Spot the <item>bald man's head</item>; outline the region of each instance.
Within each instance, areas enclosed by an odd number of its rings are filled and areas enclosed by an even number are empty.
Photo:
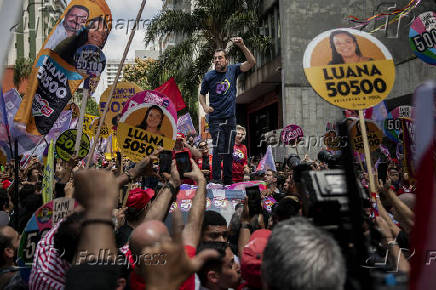
[[[152,221],[147,221],[143,223],[137,227],[135,229],[132,233],[129,240],[129,247],[133,255],[141,255],[142,251],[145,247],[149,247],[154,245],[156,243],[170,238],[168,230],[164,223],[160,221],[156,220],[150,220]]]

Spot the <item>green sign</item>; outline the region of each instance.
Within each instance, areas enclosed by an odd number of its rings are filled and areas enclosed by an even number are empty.
[[[69,161],[74,154],[74,150],[77,134],[77,129],[69,129],[62,133],[58,138],[55,145],[56,153],[61,159],[65,161]],[[78,156],[83,159],[89,153],[90,143],[89,137],[85,134],[82,134]]]

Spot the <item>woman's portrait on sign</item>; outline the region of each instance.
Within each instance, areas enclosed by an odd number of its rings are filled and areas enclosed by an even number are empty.
[[[158,106],[156,105],[152,105],[152,106],[148,108],[145,114],[145,116],[141,123],[135,127],[148,131],[153,134],[159,135],[165,137],[165,135],[161,130],[162,125],[164,118],[164,113],[162,109]]]
[[[347,31],[341,30],[335,30],[330,35],[330,46],[332,50],[332,58],[328,65],[344,64],[347,63],[357,63],[369,61],[373,60],[372,58],[362,55],[357,38],[351,33]]]

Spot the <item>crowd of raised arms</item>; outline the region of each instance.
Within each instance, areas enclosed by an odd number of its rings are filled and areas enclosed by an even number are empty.
[[[283,164],[276,163],[276,170],[256,170],[259,161],[245,160],[240,167],[234,165],[234,181],[266,185],[260,192],[259,211],[249,212],[256,201],[246,199],[236,204],[230,222],[218,212],[206,209],[208,189],[226,189],[224,184],[211,180],[208,143],[204,139],[194,145],[180,133],[178,140],[181,150],[190,150],[192,171],[184,174],[184,180],[196,189],[188,215],[183,218],[179,207],[171,211],[182,182],[174,159],[168,173],[159,173],[160,148],[137,164],[127,160],[105,160],[102,156],[92,169],[83,169],[83,163],[74,158],[68,163],[58,159],[55,174],[54,198],[73,197],[80,206],[46,232],[38,241],[27,282],[23,277],[16,262],[21,234],[35,211],[42,206],[42,165],[35,157],[26,168],[20,168],[19,199],[14,196],[13,162],[9,162],[2,169],[1,181],[3,186],[0,197],[2,209],[10,218],[3,222],[0,231],[1,268],[0,289],[145,289],[178,289],[320,289],[344,289],[346,281],[346,263],[340,242],[324,229],[313,224],[307,209],[312,199],[301,189],[302,179],[298,170],[303,164],[313,171],[328,171],[328,164],[306,158],[297,166],[289,160]],[[411,269],[408,261],[409,235],[414,222],[414,186],[395,160],[388,164],[386,180],[377,182],[377,206],[379,214],[375,220],[370,218],[370,200],[363,200],[367,215],[362,226],[363,235],[369,235],[370,229],[376,227],[380,236],[375,254],[380,261],[388,251],[388,259],[383,267],[385,271],[396,270],[407,275]],[[246,130],[239,125],[235,146],[240,145]],[[367,191],[368,175],[362,172],[358,180]],[[264,205],[271,198],[276,201],[269,211]],[[128,198],[120,201],[120,194]]]

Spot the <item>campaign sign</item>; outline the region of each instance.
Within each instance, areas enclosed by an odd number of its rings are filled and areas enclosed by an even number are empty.
[[[287,126],[282,130],[281,135],[281,139],[284,145],[290,145],[295,144],[296,141],[298,141],[298,139],[304,137],[302,128],[296,125],[292,125],[292,124]]]
[[[384,134],[391,140],[397,143],[399,142],[399,138],[400,132],[402,128],[401,120],[397,118],[393,118],[391,113],[389,113],[387,118],[384,120],[383,127]]]
[[[128,100],[124,106],[118,125],[117,131],[118,145],[122,153],[133,161],[137,162],[141,160],[146,156],[151,154],[156,147],[162,147],[167,150],[172,150],[174,146],[177,132],[177,115],[174,104],[164,95],[154,91],[144,91],[137,94]]]
[[[341,148],[341,139],[337,134],[335,130],[330,130],[324,135],[323,142],[325,146],[326,146],[327,150],[334,151],[339,151]]]
[[[53,200],[45,204],[35,212],[27,223],[25,228],[21,236],[20,241],[17,258],[17,264],[22,267],[25,266],[32,266],[33,260],[39,240],[63,218],[64,218],[76,208],[78,204],[73,198],[62,197]],[[30,268],[20,272],[23,278],[26,282],[30,273]]]
[[[383,134],[374,122],[369,121],[365,121],[366,130],[368,139],[369,147],[370,145],[370,151],[375,151],[382,143]],[[355,121],[353,125],[351,132],[351,140],[354,150],[364,154],[364,150],[363,139],[359,121]]]
[[[432,11],[428,11],[421,14],[415,19],[410,27],[409,34],[409,41],[412,49],[415,54],[423,61],[427,63],[432,65],[436,65],[436,12]]]
[[[99,138],[107,138],[113,133],[111,129],[104,123],[103,123],[101,127],[100,132]],[[95,136],[97,133],[100,120],[100,117],[98,117],[94,119],[91,124],[91,135],[89,136]]]
[[[345,28],[323,32],[312,40],[307,47],[303,60],[303,65],[307,79],[314,89],[323,99],[336,106],[351,110],[362,110],[374,106],[386,98],[393,87],[395,78],[395,69],[392,56],[384,45],[373,36],[366,32]]]
[[[403,105],[405,106],[399,106],[395,108],[391,111],[392,117],[396,119],[406,119],[411,120],[415,119],[415,108],[411,106]]]
[[[99,117],[91,115],[89,115],[89,114],[85,114],[83,124],[83,133],[87,134],[89,136],[93,136],[94,134],[92,130],[91,129],[92,124],[95,119]]]
[[[74,150],[76,139],[77,133],[77,129],[69,129],[61,134],[58,138],[55,145],[56,153],[62,160],[67,161],[71,159],[74,154]],[[89,153],[90,143],[89,137],[85,134],[82,134],[82,138],[80,144],[80,148],[78,153],[78,157],[83,158]]]
[[[74,56],[75,66],[77,71],[83,76],[97,77],[102,73],[105,68],[106,64],[106,58],[103,52],[96,46],[91,44],[87,44],[79,48],[76,52]]]
[[[117,127],[118,121],[122,111],[124,104],[132,97],[143,90],[138,86],[134,83],[130,82],[119,82],[113,92],[111,102],[108,109],[105,119],[105,125],[110,128]],[[100,109],[100,113],[102,116],[106,105],[108,101],[112,86],[110,86],[105,90],[101,96],[99,105]]]

